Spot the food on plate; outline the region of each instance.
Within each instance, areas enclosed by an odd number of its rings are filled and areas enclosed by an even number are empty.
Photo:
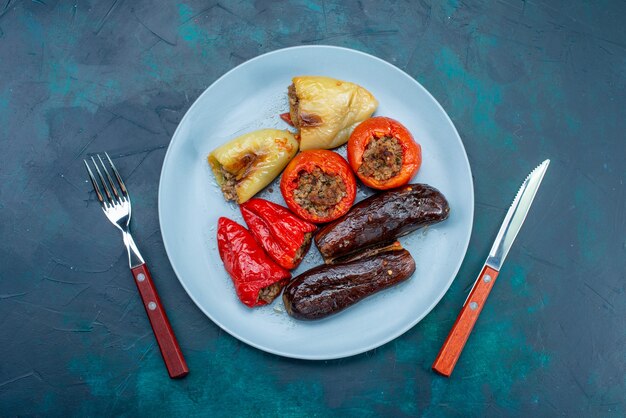
[[[302,76],[293,78],[288,90],[288,95],[290,107],[290,121],[300,131],[300,150],[319,149],[329,149],[337,147],[346,143],[350,134],[355,126],[372,115],[378,106],[378,102],[370,92],[356,84],[327,77],[311,76]]]
[[[220,217],[218,223],[217,237],[219,254],[234,284],[236,292],[241,302],[250,307],[261,306],[272,302],[280,293],[291,277],[290,272],[277,264],[269,258],[255,240],[251,233],[239,224],[225,217]]]
[[[346,215],[321,228],[315,235],[315,242],[326,263],[332,263],[337,259],[354,253],[368,247],[392,241],[421,227],[443,221],[448,217],[450,208],[447,201],[443,194],[433,187],[425,184],[410,184],[400,188],[386,191],[376,194],[354,205]]]
[[[293,121],[292,123],[291,117],[289,112],[287,112],[279,115],[281,119],[287,123],[292,126],[294,126]]]
[[[284,207],[263,199],[254,198],[240,205],[240,210],[247,225],[256,240],[273,260],[285,269],[293,269],[297,267],[310,247],[312,239],[312,234],[317,228],[314,224],[300,219]]]
[[[320,319],[336,313],[375,293],[388,288],[409,278],[415,270],[415,261],[406,249],[395,249],[345,263],[318,266],[298,276],[286,286],[283,295],[284,304],[288,314],[297,319],[308,320]]]
[[[384,252],[403,248],[399,241],[389,242],[388,241],[375,244],[371,246],[363,248],[358,251],[333,259],[332,262],[327,262],[327,264],[333,264],[344,263],[368,257],[377,255]]]
[[[411,134],[401,123],[393,119],[385,117],[375,117],[366,120],[356,127],[350,136],[347,148],[349,164],[362,182],[369,187],[382,190],[398,187],[408,183],[421,167],[421,146],[416,143]]]
[[[247,201],[275,179],[298,151],[298,142],[288,130],[262,129],[242,135],[222,145],[211,152],[208,157],[208,161],[226,200],[233,200],[240,204]]]
[[[209,153],[208,161],[225,198],[239,203],[242,216],[249,229],[225,217],[219,217],[217,236],[219,253],[241,302],[250,307],[265,305],[272,302],[284,288],[283,299],[288,314],[297,319],[312,320],[324,318],[341,311],[371,295],[408,279],[415,272],[415,260],[395,239],[421,227],[446,220],[450,210],[447,200],[437,189],[425,184],[407,184],[421,167],[421,148],[401,122],[385,117],[371,117],[379,104],[373,95],[359,85],[327,77],[303,76],[294,78],[288,89],[290,112],[279,116],[298,130],[296,136],[287,130],[263,129],[239,136]],[[313,240],[323,257],[325,264],[306,271],[290,282],[292,270],[301,263]],[[288,208],[253,196],[273,181],[283,171],[279,188]],[[354,205],[357,184],[355,174],[368,186],[382,191]],[[348,161],[330,149],[347,143]],[[317,224],[326,224],[318,230]]]
[[[282,176],[280,186],[281,192],[290,210],[305,220],[315,223],[325,223],[338,218],[346,213],[350,208],[356,196],[356,180],[347,162],[341,156],[334,152],[326,150],[308,150],[300,153],[288,164]]]

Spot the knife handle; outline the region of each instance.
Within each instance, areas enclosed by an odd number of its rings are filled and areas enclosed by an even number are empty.
[[[472,289],[451,330],[432,366],[433,370],[446,377],[450,376],[458,360],[472,330],[492,288],[499,273],[497,270],[485,265],[482,270]]]
[[[137,286],[151,325],[169,374],[170,378],[181,378],[187,375],[189,371],[181,350],[177,341],[157,292],[146,264],[145,263],[138,266],[131,268]]]

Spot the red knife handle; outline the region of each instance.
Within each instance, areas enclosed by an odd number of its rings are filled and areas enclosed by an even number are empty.
[[[447,377],[450,376],[457,362],[482,309],[499,273],[497,270],[485,265],[472,289],[468,298],[457,318],[450,332],[432,366],[433,370]]]
[[[187,375],[189,371],[181,350],[177,341],[159,297],[146,264],[131,268],[133,275],[155,336],[170,377],[173,378],[181,378]]]

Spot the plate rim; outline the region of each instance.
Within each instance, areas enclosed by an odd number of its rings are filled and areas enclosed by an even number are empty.
[[[168,260],[179,282],[189,297],[200,310],[215,324],[221,329],[236,339],[264,352],[283,357],[304,360],[311,360],[315,361],[340,359],[358,355],[382,346],[401,336],[418,324],[434,309],[449,290],[456,278],[466,256],[473,230],[474,222],[475,203],[473,175],[465,147],[456,127],[449,115],[433,95],[420,83],[413,77],[402,69],[383,59],[365,52],[350,48],[331,45],[301,45],[277,49],[261,54],[243,62],[232,68],[216,79],[200,94],[186,111],[173,134],[168,145],[161,169],[157,198],[159,226],[163,243]],[[208,94],[216,84],[231,73],[260,59],[276,54],[303,49],[332,49],[353,54],[362,55],[379,62],[404,75],[428,96],[435,104],[443,114],[450,125],[463,152],[465,167],[469,173],[471,205],[470,210],[470,223],[468,236],[463,249],[463,255],[454,270],[444,289],[433,301],[424,312],[415,319],[383,339],[364,347],[354,350],[347,350],[331,355],[300,355],[263,346],[225,327],[203,308],[186,286],[170,255],[171,253],[164,233],[162,211],[163,181],[167,164],[171,157],[171,151],[183,124],[204,96]]]

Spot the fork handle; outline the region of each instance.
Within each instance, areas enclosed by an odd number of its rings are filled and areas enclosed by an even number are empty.
[[[181,350],[177,341],[159,297],[147,266],[145,263],[131,269],[151,325],[169,374],[170,378],[181,378],[187,375],[189,371]]]

